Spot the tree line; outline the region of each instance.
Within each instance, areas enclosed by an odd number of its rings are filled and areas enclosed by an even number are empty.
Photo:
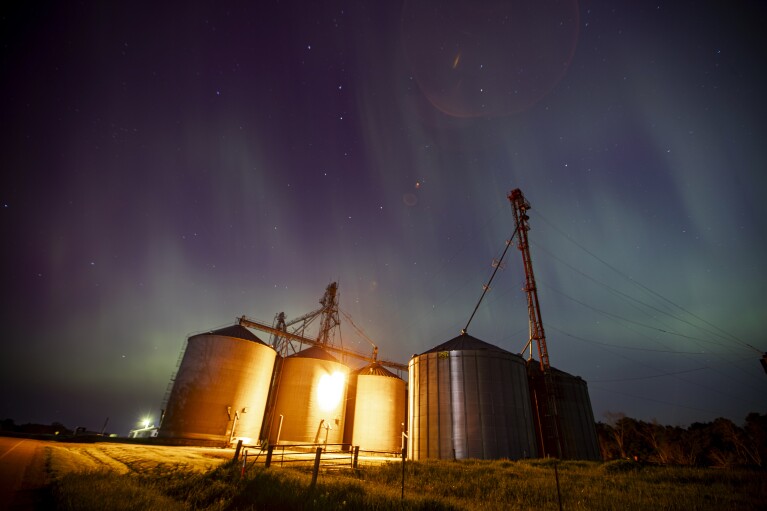
[[[740,427],[727,418],[718,418],[711,422],[703,423],[696,422],[687,427],[661,425],[656,421],[647,422],[631,418],[622,413],[606,413],[606,422],[597,422],[596,427],[602,457],[605,461],[617,459],[629,459],[654,464],[727,468],[736,466],[765,468],[767,461],[767,414],[752,412],[745,419],[745,423]]]

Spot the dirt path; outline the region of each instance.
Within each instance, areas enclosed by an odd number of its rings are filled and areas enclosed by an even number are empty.
[[[43,490],[47,483],[45,446],[49,443],[37,440],[6,437],[0,437],[0,509],[9,510],[23,510],[40,509],[45,507],[46,494]]]
[[[147,471],[161,465],[180,465],[195,470],[206,471],[231,458],[233,450],[195,447],[148,446],[105,442],[83,443],[56,442],[8,437],[0,437],[0,510],[22,511],[47,508],[49,495],[46,487],[54,480],[68,473],[97,470],[122,474]]]

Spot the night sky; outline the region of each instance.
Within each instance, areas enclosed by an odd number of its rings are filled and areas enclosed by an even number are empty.
[[[761,1],[722,2],[508,1],[191,2],[171,2],[5,2],[0,10],[0,201],[2,332],[0,419],[102,429],[125,435],[146,414],[157,420],[167,386],[188,335],[229,325],[242,313],[270,324],[277,311],[295,317],[315,309],[328,283],[339,281],[340,305],[380,348],[380,357],[402,362],[460,334],[513,228],[508,191],[520,187],[532,205],[529,238],[552,366],[587,379],[597,421],[609,411],[680,426],[725,416],[740,424],[750,411],[767,412],[767,377],[759,364],[767,325],[767,208],[766,9]],[[516,353],[528,340],[521,253],[513,248],[469,328],[471,335]],[[343,346],[368,352],[369,344],[342,321]]]

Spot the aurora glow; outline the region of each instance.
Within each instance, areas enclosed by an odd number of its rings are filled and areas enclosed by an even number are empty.
[[[125,435],[143,416],[159,417],[163,396],[187,334],[231,324],[242,313],[269,323],[279,310],[291,318],[315,309],[327,283],[338,280],[341,306],[380,348],[380,358],[403,361],[459,334],[514,226],[506,194],[519,186],[532,204],[530,241],[552,365],[587,379],[597,421],[608,411],[677,425],[725,416],[739,423],[750,410],[764,412],[767,381],[757,360],[765,346],[766,150],[763,3],[583,1],[573,14],[541,14],[541,24],[557,19],[576,36],[572,56],[563,49],[562,73],[529,54],[536,48],[499,26],[522,4],[509,1],[504,12],[486,15],[494,27],[484,33],[477,14],[469,31],[456,40],[437,23],[421,30],[402,20],[420,20],[425,2],[191,2],[183,8],[139,1],[120,5],[11,2],[0,15],[0,141],[0,210],[3,355],[0,359],[0,418],[100,429],[109,416],[109,430]],[[513,250],[471,326],[472,335],[516,353],[526,344],[527,328],[519,251]],[[476,84],[496,102],[473,102],[478,96],[454,96],[466,105],[501,105],[486,117],[453,117],[436,108],[419,83],[413,46],[432,50],[435,36],[445,39],[445,81]],[[344,344],[363,352],[372,348],[342,322]],[[493,66],[508,64],[521,78],[512,88],[505,69],[490,74],[484,56]],[[553,82],[546,92],[531,78],[528,61]],[[524,102],[502,102],[516,87],[529,87]],[[485,7],[479,2],[455,2],[448,5]]]

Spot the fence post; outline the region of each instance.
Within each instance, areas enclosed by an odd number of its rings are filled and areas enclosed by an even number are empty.
[[[318,474],[322,451],[322,447],[316,447],[316,453],[313,470],[312,475],[312,479],[310,488],[314,489]]]
[[[274,448],[274,445],[268,445],[267,452],[267,454],[265,462],[265,468],[269,468],[271,464],[272,457]]]
[[[407,444],[406,439],[410,439],[408,435],[405,431],[405,423],[400,424],[402,428],[401,437],[402,466],[401,498],[401,500],[404,500],[405,476],[405,468],[407,449]]]
[[[405,478],[405,473],[406,453],[406,449],[404,446],[402,449],[402,471],[401,492],[401,499],[404,500]]]
[[[234,464],[238,461],[241,450],[243,443],[242,439],[239,439],[237,443],[236,448],[233,459]]]
[[[561,497],[559,479],[558,474],[557,461],[555,461],[554,464],[554,468],[556,483],[558,501],[559,507],[559,511],[562,511],[562,501]]]
[[[358,460],[360,448],[360,446],[354,446],[353,449],[353,461],[352,468],[357,469],[358,467]]]
[[[243,478],[244,477],[247,463],[248,453],[247,449],[245,449],[243,453],[243,459],[241,471],[241,478]]]

